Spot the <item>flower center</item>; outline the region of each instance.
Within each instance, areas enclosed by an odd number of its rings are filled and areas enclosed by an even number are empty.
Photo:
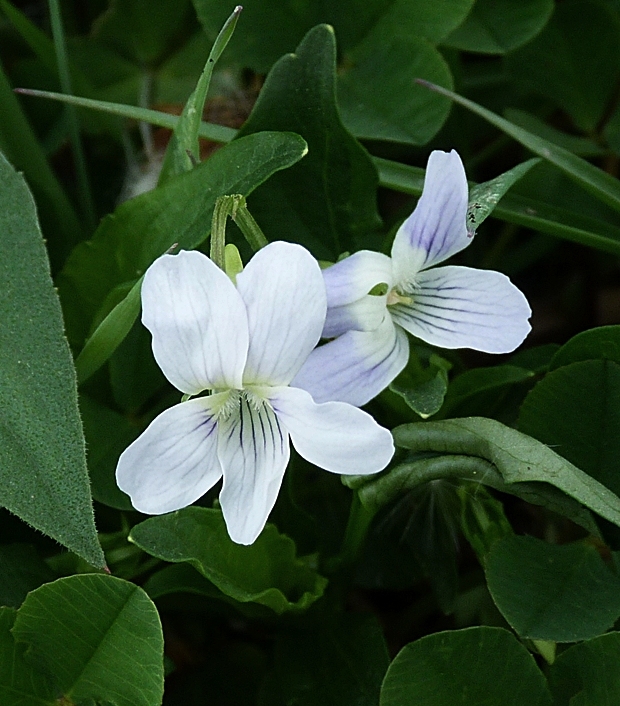
[[[413,297],[401,294],[396,288],[392,288],[388,293],[386,302],[387,306],[392,306],[398,304],[402,304],[411,305],[413,302]]]
[[[259,413],[267,402],[261,395],[249,388],[242,389],[231,389],[226,391],[227,395],[216,414],[218,421],[223,421],[229,418],[234,414],[239,411],[242,401],[246,402],[250,408]]]

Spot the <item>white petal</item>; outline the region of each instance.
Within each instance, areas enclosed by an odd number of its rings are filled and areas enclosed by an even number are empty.
[[[378,472],[387,466],[394,453],[394,445],[391,433],[377,424],[369,414],[343,402],[331,402],[316,404],[309,393],[303,390],[290,387],[275,389],[270,397],[275,413],[290,434],[293,445],[300,455],[312,463],[326,470],[341,474],[368,474]]]
[[[229,535],[234,542],[246,545],[252,544],[261,532],[276,501],[290,454],[288,435],[267,403],[263,403],[258,406],[243,395],[240,400],[240,405],[237,411],[227,419],[219,423],[218,453],[224,474],[223,488],[220,494],[220,502]]]
[[[400,304],[390,307],[394,321],[414,335],[430,344],[449,349],[469,348],[490,353],[506,353],[515,349],[524,339],[531,329],[528,319],[532,313],[525,297],[502,273],[455,266],[448,266],[419,273],[417,280],[419,287],[412,295],[413,301],[411,305]]]
[[[194,399],[169,408],[157,417],[138,438],[120,456],[116,472],[118,486],[129,495],[134,508],[148,514],[161,514],[188,506],[207,492],[220,478],[222,473],[217,454],[217,440],[216,423],[213,413],[224,394]]]
[[[315,349],[290,385],[307,390],[318,403],[334,400],[346,402],[358,406],[363,405],[382,391],[403,369],[408,362],[409,348],[406,334],[392,323],[390,316],[386,315],[380,327],[370,332],[351,331]]]
[[[248,316],[250,336],[249,352],[244,377],[245,383],[258,384],[285,385],[290,382],[319,340],[326,315],[326,295],[322,276],[318,263],[305,248],[298,245],[281,242],[274,242],[260,250],[237,277],[237,288],[245,303]]]
[[[368,294],[373,287],[382,283],[386,283],[390,289],[392,285],[392,265],[389,257],[381,253],[366,250],[362,250],[346,258],[323,270],[323,275],[327,291],[328,308],[351,303]]]
[[[400,227],[395,237],[391,253],[393,262],[395,282],[399,284],[410,283],[419,271],[443,261],[466,247],[471,241],[467,232],[466,220],[468,205],[468,187],[465,172],[458,153],[453,150],[451,152],[433,151],[428,160],[423,192],[413,212]]]
[[[350,330],[369,331],[376,329],[381,323],[385,317],[387,296],[366,295],[353,303],[335,307],[328,308],[325,324],[323,329],[322,338],[334,338]]]
[[[154,262],[146,272],[142,288],[143,323],[153,335],[152,347],[155,359],[169,381],[183,393],[196,394],[205,389],[241,387],[248,346],[248,326],[244,303],[230,280],[211,260],[201,253],[181,251],[178,255],[164,255]]]

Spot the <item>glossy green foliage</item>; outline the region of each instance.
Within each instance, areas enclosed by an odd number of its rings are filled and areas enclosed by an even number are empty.
[[[276,613],[304,610],[321,596],[327,581],[313,569],[310,562],[296,557],[294,541],[280,533],[270,524],[252,546],[233,545],[229,539],[221,512],[213,509],[191,507],[160,517],[152,518],[134,527],[130,536],[131,541],[150,554],[173,563],[188,562],[226,595],[241,603],[254,602],[266,606]]]
[[[574,642],[591,638],[603,633],[611,627],[620,615],[620,577],[607,567],[594,548],[582,543],[560,546],[550,545],[530,537],[510,536],[494,544],[487,558],[485,567],[488,586],[495,602],[507,621],[522,638],[558,642]]]
[[[71,549],[95,566],[103,567],[104,559],[96,535],[86,470],[84,440],[78,412],[76,382],[68,346],[64,334],[59,302],[51,280],[48,263],[32,197],[24,181],[0,154],[0,226],[2,233],[0,248],[0,275],[5,294],[0,300],[0,366],[3,371],[0,381],[1,408],[0,427],[0,504],[26,521]]]
[[[620,656],[620,632],[612,632],[573,646],[561,654],[550,670],[550,685],[557,706],[569,706],[577,703],[581,706],[613,706],[620,697],[620,675],[616,667]]]
[[[498,628],[478,627],[465,630],[442,632],[425,637],[404,647],[390,665],[381,690],[380,706],[469,706],[473,704],[484,704],[490,706],[549,706],[552,702],[543,676],[531,655],[508,631]]]
[[[162,661],[163,641],[160,622],[155,607],[140,588],[128,582],[108,576],[93,574],[63,578],[31,592],[18,611],[11,632],[12,638],[3,637],[6,644],[10,638],[15,641],[14,651],[19,654],[23,645],[27,647],[25,658],[37,696],[41,689],[42,677],[47,677],[56,697],[78,703],[88,699],[124,706],[158,706],[161,702],[163,683],[163,666]],[[25,667],[20,678],[25,682],[27,673]],[[79,639],[80,649],[76,650],[76,638]]]
[[[294,54],[282,57],[271,70],[251,116],[240,133],[245,136],[265,130],[291,131],[300,134],[308,145],[308,156],[284,174],[275,176],[247,200],[250,210],[271,240],[292,239],[308,247],[316,257],[334,261],[341,252],[368,241],[380,224],[376,206],[377,177],[375,169],[366,151],[342,125],[336,104],[335,88],[336,48],[333,30],[327,26],[319,26],[309,32]]]

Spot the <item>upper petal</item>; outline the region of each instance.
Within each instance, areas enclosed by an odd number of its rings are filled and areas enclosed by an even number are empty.
[[[120,456],[116,471],[117,485],[129,495],[134,508],[148,514],[161,514],[188,506],[207,492],[220,478],[222,473],[217,454],[217,437],[214,410],[223,395],[215,395],[208,398],[198,398],[171,407],[158,416],[147,428]]]
[[[356,301],[345,305],[328,308],[325,323],[322,334],[323,338],[334,338],[350,330],[369,331],[376,329],[381,323],[385,317],[387,296],[371,295],[366,295]]]
[[[220,494],[220,502],[229,535],[234,542],[247,545],[252,544],[261,532],[276,501],[290,454],[288,434],[268,404],[242,395],[236,412],[219,423],[218,455],[223,469],[224,477],[222,490]]]
[[[411,283],[419,271],[444,260],[465,248],[472,241],[468,236],[466,221],[468,205],[468,185],[463,165],[457,152],[453,150],[449,153],[434,150],[429,157],[422,194],[413,212],[400,227],[395,237],[391,253],[393,262],[394,275],[396,284]]]
[[[260,250],[237,277],[237,288],[245,303],[248,317],[250,336],[249,350],[244,377],[245,383],[281,385],[289,383],[319,340],[325,319],[326,311],[325,287],[318,263],[306,249],[298,245],[282,242],[274,242]]]
[[[369,414],[343,402],[331,402],[316,404],[309,393],[303,390],[289,387],[274,389],[270,397],[275,413],[288,431],[295,448],[302,457],[321,468],[340,474],[368,474],[378,472],[387,466],[394,453],[394,445],[391,433],[377,424]]]
[[[373,287],[382,283],[386,283],[389,289],[392,285],[392,265],[389,257],[381,253],[365,250],[361,250],[323,270],[323,275],[327,292],[328,307],[334,307],[352,303],[370,292]]]
[[[506,276],[498,272],[455,266],[448,266],[423,272],[418,275],[417,282],[419,286],[412,295],[413,301],[411,305],[400,304],[390,307],[394,321],[414,335],[430,344],[449,349],[469,348],[490,353],[506,353],[515,349],[524,339],[532,328],[527,321],[532,313],[525,297],[510,281]]]
[[[207,256],[195,251],[182,251],[177,255],[164,255],[154,262],[146,272],[142,288],[143,323],[153,335],[152,347],[155,359],[169,381],[183,393],[196,394],[205,389],[220,388],[240,388],[248,349],[248,325],[244,304],[230,279]]]
[[[363,405],[382,391],[406,366],[409,353],[408,341],[405,333],[393,324],[390,316],[386,314],[382,323],[376,330],[368,332],[351,331],[315,349],[291,384],[308,391],[317,403],[335,400],[346,402],[358,406]]]

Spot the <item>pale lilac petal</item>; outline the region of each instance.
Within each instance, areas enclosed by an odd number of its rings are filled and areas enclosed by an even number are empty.
[[[302,457],[323,469],[340,474],[369,474],[378,472],[387,466],[394,453],[394,444],[390,432],[377,424],[369,414],[343,402],[331,402],[316,404],[309,393],[303,390],[290,387],[274,389],[269,398],[276,414],[289,433],[294,447]]]
[[[428,160],[423,192],[413,212],[400,227],[395,237],[391,253],[392,257],[395,282],[401,285],[411,283],[419,271],[443,261],[466,247],[472,241],[468,236],[466,220],[468,205],[468,188],[466,176],[460,157],[456,151],[449,152],[433,151]]]
[[[448,349],[469,348],[490,353],[507,353],[519,346],[531,329],[528,319],[532,313],[525,297],[502,273],[455,266],[445,266],[420,273],[417,279],[418,287],[412,296],[413,301],[411,305],[398,304],[390,308],[394,321],[415,336],[433,345]]]
[[[207,388],[240,388],[248,349],[248,322],[243,301],[230,280],[211,260],[201,253],[181,251],[178,255],[164,255],[154,262],[146,272],[142,288],[143,322],[153,336],[152,346],[155,359],[169,381],[178,389],[187,394],[197,394]]]
[[[261,532],[276,501],[290,454],[288,432],[283,428],[270,406],[266,403],[250,399],[245,394],[240,400],[238,411],[219,423],[218,455],[223,469],[224,477],[222,490],[220,494],[220,502],[229,535],[234,542],[246,545],[252,544]]]
[[[386,315],[380,327],[371,332],[351,331],[315,349],[290,385],[307,390],[316,402],[320,403],[334,400],[346,402],[358,406],[363,405],[382,391],[405,367],[408,361],[409,349],[406,333],[392,323],[390,316]]]
[[[326,295],[322,276],[318,263],[305,248],[291,243],[275,242],[257,252],[244,270],[236,278],[238,290],[246,305],[250,335],[250,343],[244,378],[245,383],[258,384],[286,385],[290,382],[319,340],[326,316]]]
[[[171,407],[158,416],[147,428],[120,456],[116,471],[116,477],[119,488],[129,495],[134,508],[146,514],[160,514],[186,507],[204,495],[220,478],[222,473],[217,454],[217,433],[214,413],[226,392],[210,397],[197,398]]]
[[[350,330],[369,331],[376,329],[381,323],[385,317],[387,296],[367,295],[352,303],[327,309],[327,315],[322,335],[323,338],[334,338]]]
[[[366,250],[362,250],[346,258],[323,270],[323,275],[327,292],[327,299],[328,307],[335,307],[354,302],[370,292],[377,284],[386,283],[389,289],[392,285],[392,265],[389,257],[381,253]]]

